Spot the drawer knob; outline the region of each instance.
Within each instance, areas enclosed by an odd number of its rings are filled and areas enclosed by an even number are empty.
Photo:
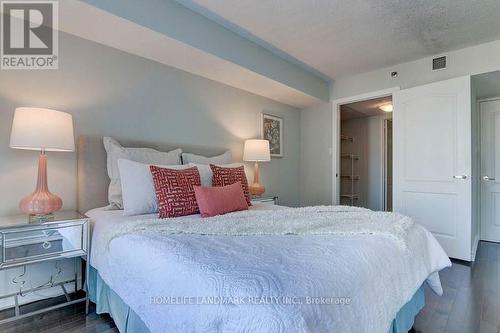
[[[45,249],[49,249],[52,245],[50,242],[46,241],[44,243],[43,241],[42,247]]]

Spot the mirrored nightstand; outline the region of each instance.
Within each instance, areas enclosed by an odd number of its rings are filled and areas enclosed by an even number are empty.
[[[0,295],[0,299],[14,298],[14,316],[0,320],[0,324],[23,318],[80,302],[86,302],[86,311],[88,314],[88,299],[86,291],[85,297],[73,298],[68,294],[65,286],[73,282],[75,293],[78,289],[78,265],[82,264],[84,258],[87,262],[82,287],[87,291],[87,279],[89,271],[88,259],[89,239],[89,221],[87,217],[75,212],[64,211],[56,212],[50,221],[30,223],[27,215],[0,217],[0,270],[17,267],[21,267],[25,270],[27,265],[43,262],[54,261],[69,258],[74,258],[75,264],[75,274],[72,279],[54,282],[52,276],[49,283],[37,287],[25,288],[21,284],[18,292],[4,295]],[[54,287],[60,287],[66,298],[66,302],[35,311],[23,313],[19,301],[19,296]]]
[[[275,205],[278,205],[278,197],[276,196],[263,196],[259,197],[252,197],[251,200],[252,204],[259,203],[263,203]]]

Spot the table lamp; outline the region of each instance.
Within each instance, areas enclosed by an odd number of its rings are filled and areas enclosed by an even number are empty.
[[[259,162],[265,162],[270,161],[270,154],[269,141],[260,139],[253,139],[249,140],[245,140],[244,146],[243,161],[255,162],[254,167],[254,176],[253,183],[249,185],[249,192],[253,195],[258,196],[262,195],[265,191],[265,187],[259,183]]]
[[[64,152],[70,152],[74,151],[74,137],[72,116],[67,113],[48,109],[27,107],[20,107],[15,110],[10,140],[10,147],[15,149],[34,150],[40,151],[38,166],[38,177],[35,191],[31,194],[21,200],[19,207],[25,213],[30,215],[30,221],[38,221],[50,218],[55,211],[59,210],[62,206],[62,199],[49,191],[47,181],[47,151]]]

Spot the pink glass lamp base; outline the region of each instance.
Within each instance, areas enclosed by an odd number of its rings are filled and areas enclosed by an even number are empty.
[[[51,214],[58,210],[62,207],[62,199],[48,190],[47,179],[47,156],[43,151],[39,157],[37,185],[35,191],[28,196],[22,199],[19,206],[21,211],[30,215],[30,220],[37,220],[37,221],[50,218]]]
[[[265,191],[265,189],[264,185],[260,184],[259,181],[259,166],[258,162],[255,162],[254,167],[254,178],[253,183],[249,185],[249,191],[252,195],[257,196],[257,197],[262,195]]]

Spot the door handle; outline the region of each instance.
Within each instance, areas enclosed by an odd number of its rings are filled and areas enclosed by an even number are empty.
[[[484,176],[483,179],[485,181],[495,181],[495,178],[490,177],[488,176]]]
[[[452,177],[455,179],[467,179],[467,176],[465,175],[456,175]]]

